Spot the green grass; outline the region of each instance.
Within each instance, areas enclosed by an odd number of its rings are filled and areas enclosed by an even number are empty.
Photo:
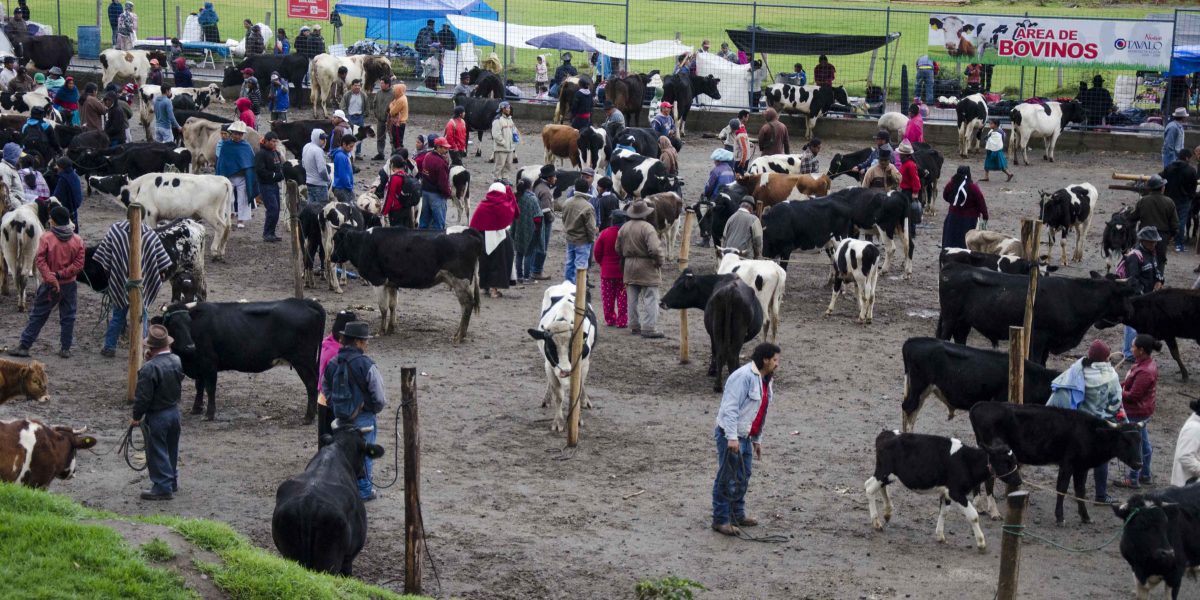
[[[213,521],[165,516],[125,517],[87,509],[65,497],[0,482],[0,598],[51,598],[94,597],[166,600],[195,597],[174,573],[146,565],[146,561],[169,561],[175,554],[168,545],[157,539],[143,545],[138,551],[128,546],[118,533],[101,525],[82,523],[83,519],[119,519],[170,526],[192,544],[221,556],[223,564],[196,563],[229,597],[244,600],[263,600],[279,598],[419,600],[413,596],[402,596],[352,579],[316,573],[258,548],[226,524]]]

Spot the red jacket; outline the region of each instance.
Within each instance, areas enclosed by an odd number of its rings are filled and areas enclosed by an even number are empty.
[[[1144,360],[1136,362],[1126,376],[1122,383],[1123,399],[1126,415],[1131,418],[1141,418],[1150,417],[1155,413],[1156,399],[1156,389],[1158,377],[1158,369],[1155,361],[1151,357]]]
[[[593,255],[596,263],[600,265],[600,274],[602,279],[610,279],[623,280],[623,273],[621,259],[615,248],[617,237],[620,227],[616,226],[610,226],[601,231],[594,244]]]
[[[416,176],[400,172],[390,175],[387,185],[384,204],[380,212],[380,214],[385,216],[392,212],[403,208],[403,201],[401,195],[403,186],[404,178]]]
[[[902,162],[899,168],[901,179],[900,189],[910,191],[915,198],[920,193],[921,184],[919,174],[915,161],[908,160]]]
[[[467,128],[464,120],[452,118],[447,124],[445,130],[444,135],[452,150],[461,152],[465,152],[467,147]]]
[[[447,159],[436,153],[428,153],[420,163],[420,173],[422,180],[422,190],[436,192],[448,199],[452,194],[449,179],[449,165]]]
[[[72,283],[83,269],[85,252],[82,240],[79,235],[73,235],[66,241],[59,240],[53,231],[46,231],[39,240],[35,262],[36,267],[42,280],[53,285]]]

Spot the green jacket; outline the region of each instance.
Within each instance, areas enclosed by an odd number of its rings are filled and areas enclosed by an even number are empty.
[[[534,237],[535,218],[541,218],[541,209],[536,195],[531,190],[526,190],[518,199],[518,214],[511,227],[513,241],[517,254],[524,255]]]
[[[369,93],[364,114],[365,121],[369,123],[374,121],[381,122],[386,121],[388,117],[388,107],[394,98],[392,88],[390,87],[386,90],[380,89]],[[381,132],[375,132],[379,135],[383,135]]]
[[[588,194],[577,194],[565,205],[563,213],[563,225],[566,241],[576,245],[594,243],[599,233],[596,223],[595,209],[591,205]]]
[[[1138,200],[1131,215],[1132,220],[1138,223],[1138,228],[1149,226],[1156,227],[1165,239],[1173,236],[1178,229],[1178,217],[1174,201],[1160,193],[1152,192]]]

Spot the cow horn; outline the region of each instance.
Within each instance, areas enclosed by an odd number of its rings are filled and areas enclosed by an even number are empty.
[[[88,431],[88,427],[86,426],[82,426],[84,427],[78,429],[72,428],[72,433],[76,435],[80,435]]]

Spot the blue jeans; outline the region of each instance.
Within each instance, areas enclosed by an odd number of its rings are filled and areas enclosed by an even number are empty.
[[[377,422],[375,413],[362,412],[355,418],[354,423],[355,427],[372,427],[371,431],[363,435],[367,444],[374,444],[377,437]],[[358,484],[360,497],[365,499],[371,495],[374,490],[372,479],[372,473],[373,459],[364,456],[364,470],[365,478],[359,479]]]
[[[280,212],[280,191],[277,184],[260,185],[260,192],[266,211],[266,215],[264,221],[263,238],[274,237]]]
[[[1128,476],[1131,481],[1136,482],[1143,480],[1150,480],[1152,476],[1151,471],[1151,459],[1153,453],[1148,431],[1148,422],[1151,417],[1131,417],[1127,420],[1132,423],[1140,423],[1144,425],[1141,431],[1142,461],[1142,468],[1139,470],[1130,470]]]
[[[120,308],[114,306],[112,310],[112,316],[106,331],[104,341],[104,349],[109,350],[115,350],[119,336],[126,328],[128,313],[128,307]],[[148,321],[146,312],[143,308],[142,316],[143,336],[148,335]]]
[[[532,252],[533,260],[533,273],[538,274],[543,274],[545,260],[546,260],[550,235],[552,230],[552,223],[547,225],[547,214],[544,213],[540,236],[540,242]]]
[[[720,482],[721,468],[725,463],[726,455],[729,451],[726,438],[721,428],[717,427],[714,434],[717,451],[718,474],[714,481],[712,495],[713,517],[713,524],[719,525],[733,523],[745,517],[745,508],[744,493],[736,498],[731,485],[729,489],[721,489]],[[752,458],[753,454],[751,440],[747,437],[739,437],[739,446],[741,459],[747,478],[747,490],[752,467]]]
[[[528,245],[524,248],[518,249],[515,262],[519,279],[527,279],[531,278],[534,272],[534,255],[536,251],[541,245],[540,232],[531,237]]]
[[[918,69],[916,75],[916,81],[914,89],[914,95],[922,98],[926,105],[932,105],[934,98],[934,78],[932,69]]]
[[[327,185],[321,184],[315,185],[307,184],[308,200],[311,203],[316,203],[322,205],[326,204],[328,201],[329,189]]]
[[[77,299],[77,286],[75,282],[60,284],[60,292],[56,295],[52,295],[52,288],[47,284],[43,283],[37,288],[27,325],[21,335],[19,345],[22,348],[28,349],[37,338],[42,328],[47,321],[53,309],[57,306],[59,310],[60,326],[60,348],[67,351],[71,348],[73,340],[73,327],[76,319]]]
[[[422,197],[423,201],[419,221],[419,228],[424,229],[445,229],[445,222],[447,202],[446,198],[437,192],[427,191],[422,191]]]
[[[593,245],[592,243],[582,244],[575,244],[567,243],[566,254],[564,265],[564,279],[572,283],[576,283],[576,272],[579,270],[587,271]]]
[[[169,128],[158,127],[156,126],[154,130],[154,141],[161,143],[174,143],[174,136],[173,131]]]
[[[548,97],[558,98],[560,85],[559,83],[553,83],[548,90]]]
[[[1173,149],[1164,148],[1162,151],[1162,155],[1163,167],[1164,169],[1176,160],[1176,151]]]
[[[1124,326],[1124,336],[1122,349],[1123,355],[1126,361],[1133,362],[1133,357],[1131,349],[1134,341],[1137,335],[1137,331],[1128,326]]]
[[[360,128],[364,126],[365,122],[362,114],[357,114],[353,115],[349,115],[348,120],[351,124]],[[361,159],[361,154],[362,144],[360,141],[356,146],[354,155],[355,159]],[[382,131],[379,135],[385,135]]]
[[[1191,202],[1176,202],[1176,207],[1179,224],[1177,236],[1175,240],[1176,249],[1182,251],[1184,242],[1186,238],[1186,230],[1191,211]]]
[[[142,417],[146,446],[146,458],[149,476],[153,484],[151,491],[156,494],[171,494],[178,490],[177,461],[181,427],[179,410],[177,406],[168,409],[147,413]]]

